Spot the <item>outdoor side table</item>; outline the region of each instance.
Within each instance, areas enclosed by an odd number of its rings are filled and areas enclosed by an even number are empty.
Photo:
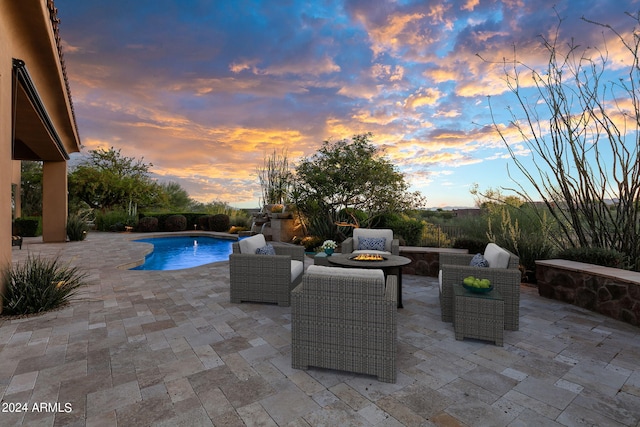
[[[330,265],[327,254],[323,252],[320,252],[313,256],[314,261],[314,265],[329,266],[331,266]]]
[[[453,285],[454,293],[454,322],[455,336],[456,340],[462,340],[465,338],[471,338],[492,341],[497,345],[503,346],[504,316],[504,302],[501,294],[495,289],[488,293],[475,293],[468,291],[460,284]]]

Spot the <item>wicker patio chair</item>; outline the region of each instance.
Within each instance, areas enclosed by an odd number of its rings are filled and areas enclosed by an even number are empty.
[[[23,238],[20,236],[12,236],[12,246],[19,246],[19,249],[23,248],[22,247],[23,242]]]
[[[504,328],[508,330],[519,330],[519,310],[521,275],[518,256],[490,242],[484,252],[500,251],[503,256],[502,261],[506,267],[504,268],[489,265],[489,267],[477,267],[469,265],[475,254],[440,253],[439,257],[440,271],[440,293],[441,317],[443,322],[454,322],[454,298],[453,285],[462,283],[464,277],[471,276],[489,279],[494,287],[502,294],[504,301]]]
[[[385,281],[382,270],[351,269],[338,267],[310,266],[300,285],[292,291],[292,367],[296,369],[307,369],[311,367],[325,368],[377,376],[379,381],[396,382],[397,334],[397,276],[389,275]]]
[[[353,236],[346,239],[342,242],[341,251],[343,254],[348,253],[389,253],[393,255],[399,255],[399,240],[393,238],[393,230],[389,229],[377,229],[355,228],[353,231]],[[360,244],[362,244],[361,238],[374,239],[384,238],[384,251],[367,249]]]
[[[290,291],[297,286],[302,279],[304,268],[304,247],[295,245],[281,244],[272,244],[276,255],[264,255],[256,253],[256,249],[266,247],[266,242],[262,233],[241,240],[232,244],[232,253],[229,257],[230,277],[230,300],[234,303],[239,303],[244,301],[276,303],[281,306],[290,306]]]

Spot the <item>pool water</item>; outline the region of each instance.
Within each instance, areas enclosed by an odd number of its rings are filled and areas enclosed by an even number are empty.
[[[232,244],[234,240],[217,238],[204,236],[178,236],[174,237],[167,237],[140,239],[134,241],[139,242],[152,243],[154,247],[152,252],[146,256],[145,261],[142,265],[133,268],[130,270],[173,270],[190,268],[210,263],[222,261],[227,261],[232,250]]]

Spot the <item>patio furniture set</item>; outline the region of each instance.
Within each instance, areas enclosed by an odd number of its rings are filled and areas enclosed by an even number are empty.
[[[234,304],[246,301],[275,303],[281,306],[291,306],[292,367],[297,369],[324,368],[373,375],[383,382],[396,382],[398,308],[402,308],[402,267],[411,261],[407,258],[399,256],[399,245],[391,230],[355,229],[353,236],[343,242],[341,254],[318,258],[315,263],[304,271],[304,248],[300,246],[267,242],[263,234],[258,234],[233,243],[233,251],[229,258],[230,272],[230,299]],[[473,338],[493,341],[497,345],[503,345],[503,329],[518,330],[520,272],[518,268],[518,257],[494,244],[488,244],[484,256],[489,268],[470,266],[473,255],[440,254],[440,298],[443,322],[454,322],[456,339]],[[489,278],[495,290],[482,295],[467,291],[461,285],[463,278],[473,274]],[[354,258],[362,254],[381,256],[377,260],[358,261]]]

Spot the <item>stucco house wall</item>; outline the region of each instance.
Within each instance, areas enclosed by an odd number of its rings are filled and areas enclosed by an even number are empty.
[[[80,143],[61,48],[57,13],[53,0],[0,0],[0,268],[4,268],[11,260],[11,223],[12,219],[11,184],[20,184],[20,160],[43,160],[43,240],[49,242],[66,241],[67,201],[67,162],[69,154],[80,150]]]

